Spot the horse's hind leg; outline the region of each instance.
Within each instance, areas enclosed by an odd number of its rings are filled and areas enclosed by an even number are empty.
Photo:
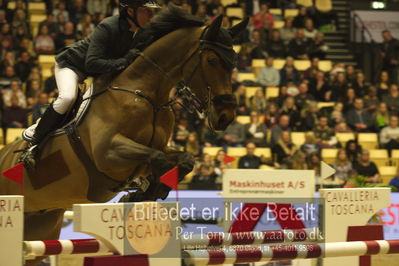
[[[63,220],[63,216],[65,211],[64,209],[57,209],[55,210],[41,212],[29,213],[25,213],[24,226],[24,240],[54,240],[58,239],[62,225]],[[25,265],[31,266],[39,264],[45,257],[39,257],[33,260],[27,260]]]

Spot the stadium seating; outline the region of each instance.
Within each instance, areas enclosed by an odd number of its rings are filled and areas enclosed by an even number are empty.
[[[390,180],[395,176],[397,171],[397,167],[393,166],[382,166],[378,167],[379,172],[381,176],[382,183],[386,185],[389,184]]]
[[[238,122],[244,125],[250,123],[250,116],[237,116],[237,122]]]
[[[370,160],[374,162],[378,167],[382,166],[386,166],[389,164],[389,160],[388,151],[385,149],[371,149],[370,151],[369,149],[370,155]]]
[[[22,132],[26,129],[22,128],[8,128],[6,132],[6,144],[9,144],[16,140],[22,139]]]
[[[399,167],[399,150],[397,149],[393,150],[392,149],[391,157],[391,161],[393,165]]]
[[[370,149],[374,149],[378,148],[378,137],[377,133],[359,133],[358,136],[358,143],[363,147],[361,148]]]
[[[316,9],[320,11],[321,12],[325,12],[323,13],[330,12],[332,9],[332,0],[315,0],[315,5]]]
[[[330,164],[333,163],[334,163],[335,160],[339,149],[332,149],[326,148],[321,150],[321,156],[323,161]]]
[[[250,99],[249,98],[255,95],[256,91],[261,90],[262,90],[262,87],[252,87],[248,86],[247,88],[246,86],[246,98]]]
[[[301,145],[304,144],[305,140],[305,132],[291,132],[291,138],[293,143],[294,143],[299,149]]]
[[[279,95],[279,88],[277,87],[267,87],[266,90],[266,99],[278,97]]]
[[[306,6],[304,7],[309,7],[313,6],[313,1],[311,0],[296,0],[297,5]]]
[[[336,136],[338,140],[341,144],[344,147],[347,141],[351,140],[355,140],[355,134],[353,133],[336,133]]]

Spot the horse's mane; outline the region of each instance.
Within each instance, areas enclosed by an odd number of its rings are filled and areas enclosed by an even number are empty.
[[[199,27],[204,26],[204,22],[198,18],[184,11],[179,7],[171,3],[170,3],[167,8],[156,15],[151,21],[147,29],[144,30],[144,36],[151,36],[151,43],[152,43],[166,35],[172,32],[181,28],[194,27]],[[149,44],[147,41],[147,47]]]

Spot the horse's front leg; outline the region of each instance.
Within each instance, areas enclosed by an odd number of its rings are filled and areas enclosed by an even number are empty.
[[[178,177],[179,182],[183,180],[186,175],[190,173],[193,169],[195,162],[193,155],[189,153],[181,151],[179,151],[175,149],[170,147],[165,147],[164,152],[168,161],[173,165],[178,167]]]

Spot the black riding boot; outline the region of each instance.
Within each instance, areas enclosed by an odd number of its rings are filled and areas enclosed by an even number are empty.
[[[57,113],[54,109],[52,104],[51,103],[42,116],[35,130],[35,132],[33,136],[33,140],[31,141],[31,145],[37,145],[41,143],[46,137],[48,134],[57,129],[60,124],[61,124],[64,117],[64,115]]]
[[[55,130],[59,127],[63,120],[64,116],[60,114],[55,111],[52,104],[46,109],[46,110],[35,129],[35,132],[27,148],[18,161],[24,162],[26,169],[30,172],[34,171],[36,167],[36,161],[39,151],[38,145],[46,138],[48,134]]]

